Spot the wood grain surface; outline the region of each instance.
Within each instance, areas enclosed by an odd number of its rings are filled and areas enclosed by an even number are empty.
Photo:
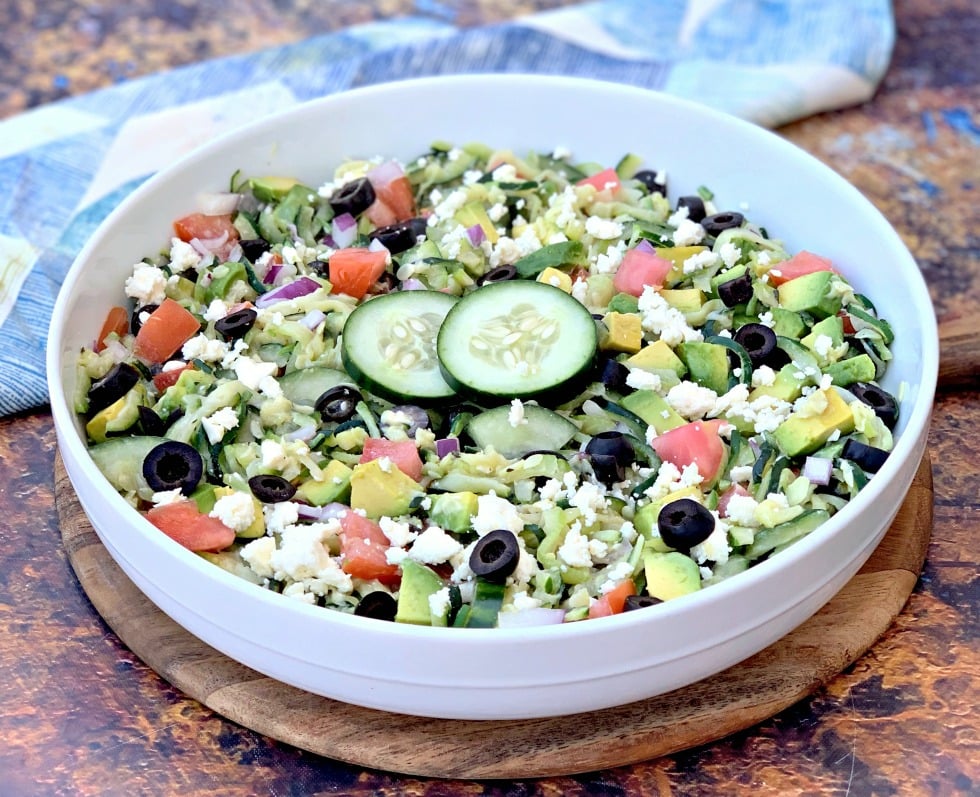
[[[55,467],[55,498],[67,555],[87,596],[115,633],[146,664],[180,690],[234,722],[307,751],[361,766],[428,777],[496,779],[565,775],[631,764],[713,741],[765,720],[805,697],[855,661],[888,629],[912,592],[926,556],[932,524],[933,491],[931,465],[927,453],[893,525],[864,567],[821,611],[789,635],[749,659],[717,675],[674,692],[619,707],[568,717],[513,721],[464,721],[409,717],[349,705],[301,691],[264,676],[228,658],[186,632],[148,600],[113,562],[81,509],[59,457]]]

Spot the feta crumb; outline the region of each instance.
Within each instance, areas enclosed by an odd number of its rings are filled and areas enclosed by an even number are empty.
[[[672,235],[672,240],[675,246],[686,246],[699,244],[704,238],[706,234],[704,229],[699,223],[694,222],[687,218],[683,218]]]
[[[669,390],[665,397],[668,404],[681,415],[689,420],[694,420],[704,417],[713,410],[719,397],[714,391],[690,381],[685,380],[676,385]]]
[[[270,534],[277,534],[282,533],[285,528],[296,523],[298,519],[298,504],[290,501],[286,501],[273,504],[263,504],[263,511],[267,533]]]
[[[730,496],[726,509],[726,516],[732,522],[739,525],[751,527],[760,524],[755,514],[759,503],[750,495],[743,495],[736,493]],[[744,466],[750,469],[751,471],[751,466]]]
[[[202,420],[202,427],[205,431],[211,444],[216,444],[221,441],[225,434],[239,425],[238,413],[231,407],[222,407]]]
[[[638,309],[641,315],[641,324],[644,329],[652,332],[660,337],[664,342],[673,347],[684,341],[699,341],[704,339],[702,333],[688,325],[684,316],[680,311],[670,305],[656,289],[651,286],[645,286],[638,302]]]
[[[772,329],[775,325],[773,314],[771,311],[766,311],[759,314],[759,323],[760,323]]]
[[[243,546],[240,552],[240,556],[253,571],[261,578],[271,579],[275,575],[271,562],[271,558],[276,549],[276,540],[272,537],[266,536],[255,539]]]
[[[491,494],[478,496],[478,513],[472,517],[472,525],[475,532],[481,537],[493,530],[500,529],[508,529],[516,534],[524,529],[524,521],[520,516],[516,507],[507,499],[499,498],[491,490]]]
[[[628,386],[638,390],[647,389],[659,392],[662,386],[662,381],[659,375],[637,368],[630,370],[626,380]]]
[[[440,564],[448,561],[462,550],[463,546],[453,537],[437,526],[429,526],[415,540],[408,552],[409,558],[427,564]]]
[[[576,521],[569,529],[562,544],[557,551],[557,557],[566,565],[572,567],[591,567],[593,563],[589,548],[589,540],[581,531],[581,523]]]
[[[209,516],[217,519],[237,533],[244,531],[250,527],[255,519],[255,504],[250,494],[243,492],[236,491],[231,494],[220,496],[209,514]]]
[[[705,249],[690,256],[684,260],[682,270],[685,275],[689,275],[704,269],[715,266],[718,262],[719,256],[709,249]]]
[[[731,268],[738,262],[741,257],[741,249],[731,241],[727,241],[720,247],[719,254],[721,259],[726,266]]]
[[[753,387],[770,386],[774,384],[775,378],[775,372],[770,366],[762,364],[754,369],[752,375],[752,383]]]
[[[387,516],[382,516],[378,522],[382,531],[388,539],[392,546],[401,547],[405,547],[418,537],[418,533],[411,529],[410,524],[406,522],[399,522]]]
[[[166,298],[167,275],[159,268],[142,263],[136,263],[134,267],[133,273],[125,282],[125,294],[137,300],[137,304],[161,304]]]
[[[181,502],[188,499],[179,488],[171,490],[154,492],[151,497],[153,504],[158,507]]]
[[[618,238],[623,235],[623,225],[615,220],[606,219],[595,216],[589,216],[586,221],[585,228],[587,233],[597,239],[602,240],[610,240]]]
[[[430,612],[433,617],[445,617],[449,614],[450,604],[449,587],[444,587],[428,596],[428,599]]]
[[[511,427],[516,428],[522,425],[527,425],[528,421],[525,415],[524,405],[520,399],[515,398],[511,402],[510,409],[508,413],[508,422]]]
[[[183,344],[181,351],[182,355],[185,360],[199,359],[205,362],[217,362],[222,360],[229,351],[228,345],[223,341],[209,338],[203,333],[191,338]]]
[[[196,269],[200,264],[202,259],[200,254],[188,243],[174,236],[171,240],[171,247],[169,255],[170,266],[171,272],[179,274],[192,269]]]
[[[728,561],[731,548],[728,541],[728,533],[727,524],[719,518],[716,512],[711,512],[715,519],[715,526],[708,538],[701,543],[691,548],[690,554],[698,564],[703,564],[707,561],[712,561],[719,564],[723,564]]]

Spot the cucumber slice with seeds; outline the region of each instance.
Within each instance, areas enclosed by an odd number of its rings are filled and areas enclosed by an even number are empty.
[[[432,404],[452,398],[456,393],[443,378],[436,352],[437,335],[444,318],[458,301],[456,297],[436,291],[402,291],[378,296],[358,306],[347,319],[342,334],[341,350],[344,367],[358,384],[384,398],[397,402]]]
[[[503,398],[529,398],[566,387],[587,374],[592,367],[598,344],[596,326],[589,311],[577,300],[554,286],[532,281],[517,280],[487,285],[464,296],[447,315],[438,336],[437,350],[447,381],[459,391]]]

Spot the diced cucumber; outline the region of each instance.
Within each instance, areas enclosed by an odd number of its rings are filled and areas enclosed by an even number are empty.
[[[438,335],[437,352],[447,380],[458,391],[507,398],[529,398],[568,387],[587,375],[592,367],[598,344],[596,325],[589,311],[577,300],[559,289],[544,283],[517,280],[487,285],[465,296],[447,314]]]
[[[456,297],[437,291],[400,291],[376,297],[358,306],[346,320],[341,345],[343,363],[349,374],[361,385],[383,397],[396,402],[436,403],[451,398],[455,392],[443,377],[436,351],[437,336],[446,316],[458,301]]]
[[[497,452],[511,459],[521,457],[534,450],[559,450],[566,446],[578,430],[574,423],[557,413],[537,405],[529,404],[524,406],[523,422],[513,425],[510,418],[511,407],[505,405],[488,410],[473,417],[466,430],[479,448],[486,448],[492,446]]]
[[[95,463],[116,490],[122,493],[131,493],[147,487],[142,471],[143,462],[150,450],[166,441],[165,437],[129,436],[106,439],[106,441],[90,447],[89,451]]]
[[[331,388],[341,384],[353,384],[354,380],[346,373],[335,369],[324,367],[311,367],[295,370],[280,377],[279,382],[285,397],[295,404],[313,407],[317,399],[325,392]]]

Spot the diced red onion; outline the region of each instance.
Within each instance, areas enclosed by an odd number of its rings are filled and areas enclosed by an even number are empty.
[[[325,313],[317,309],[315,309],[308,312],[300,321],[302,325],[314,331],[319,325],[325,321],[326,317]]]
[[[805,461],[801,474],[812,483],[825,486],[830,482],[833,464],[833,462],[830,458],[808,456]]]
[[[483,228],[480,224],[474,224],[465,231],[472,246],[479,247],[487,237]]]
[[[320,288],[320,284],[311,278],[305,276],[283,285],[258,297],[255,301],[256,307],[264,308],[281,301],[296,299],[313,292]]]
[[[332,236],[326,233],[321,239],[321,243],[322,243],[331,248],[336,249],[340,248]]]
[[[497,624],[498,628],[519,628],[561,624],[564,620],[566,610],[555,608],[538,607],[514,612],[502,612],[498,614]]]
[[[283,268],[281,264],[271,264],[262,279],[263,284],[273,285]]]
[[[344,213],[335,217],[331,222],[331,236],[333,240],[334,248],[344,248],[348,247],[353,243],[357,236],[357,223],[353,216],[349,213]]]
[[[759,443],[753,438],[749,438],[748,443],[751,450],[757,458],[761,452],[761,447]]]
[[[226,192],[207,192],[199,195],[197,204],[199,211],[205,215],[212,216],[217,216],[230,214],[238,209],[239,202],[241,198],[241,194]]]
[[[305,442],[310,440],[316,435],[317,427],[311,424],[306,426],[300,427],[283,435],[283,438],[289,440],[301,440]]]
[[[228,232],[223,232],[220,237],[203,239],[194,237],[188,242],[196,251],[203,256],[216,253],[228,242]]]
[[[440,459],[450,454],[459,452],[460,448],[458,438],[453,437],[438,439],[435,442],[437,455]]]
[[[227,261],[234,262],[240,261],[242,254],[242,249],[239,243],[235,243],[229,252],[227,257]]]
[[[368,246],[369,251],[377,252],[378,251],[383,251],[387,252],[387,247],[378,239],[376,238],[371,240]]]
[[[649,240],[645,239],[641,239],[641,240],[634,248],[639,251],[651,254],[655,254],[656,250]]]
[[[303,519],[315,521],[324,521],[332,519],[338,519],[344,516],[349,508],[340,503],[329,503],[323,506],[309,506],[304,504],[300,504],[297,509],[298,516]]]
[[[368,171],[366,176],[373,186],[384,186],[404,176],[404,172],[401,166],[395,161],[387,161],[375,167]]]
[[[130,356],[130,352],[118,339],[110,339],[105,342],[104,351],[110,355],[113,362],[118,363],[127,360]]]
[[[424,290],[426,289],[425,284],[416,278],[411,278],[404,280],[401,284],[401,290],[407,291]]]

